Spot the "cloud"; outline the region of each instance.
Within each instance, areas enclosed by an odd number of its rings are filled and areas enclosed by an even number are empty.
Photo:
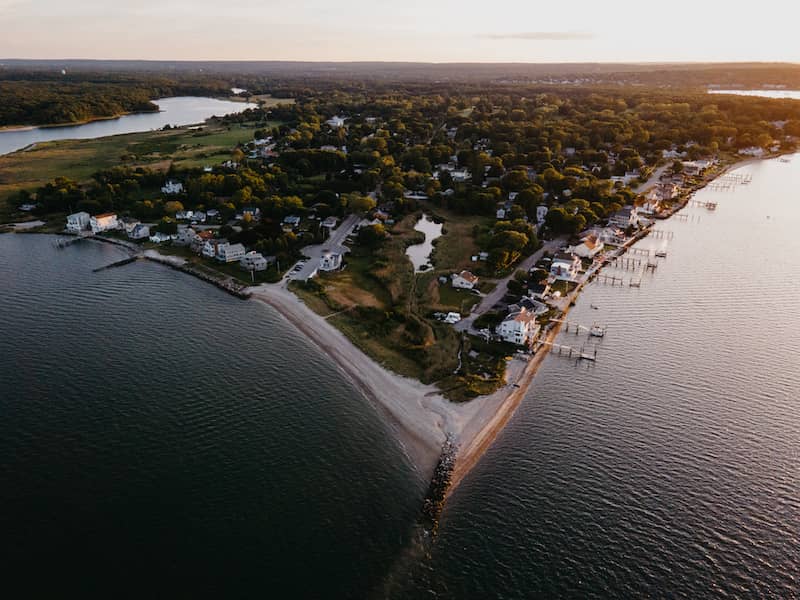
[[[594,39],[596,37],[593,33],[587,32],[557,31],[543,31],[541,32],[523,32],[499,34],[485,34],[480,36],[488,39],[501,40],[520,40],[543,41],[574,41]]]

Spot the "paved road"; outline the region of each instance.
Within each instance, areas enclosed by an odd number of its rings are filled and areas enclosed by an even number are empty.
[[[490,293],[485,295],[480,302],[473,310],[470,315],[466,317],[454,325],[455,329],[459,331],[468,331],[477,317],[488,311],[506,295],[509,282],[517,270],[529,271],[542,257],[546,252],[553,253],[567,242],[564,238],[557,238],[547,242],[537,251],[522,261],[514,270],[510,275],[498,281],[496,286]]]
[[[344,240],[353,230],[361,218],[356,215],[350,215],[342,222],[338,228],[331,232],[330,236],[325,243],[316,245],[308,246],[302,249],[301,253],[308,258],[302,268],[298,271],[294,272],[290,270],[285,277],[290,280],[299,280],[304,281],[308,279],[314,272],[318,268],[321,256],[326,251],[330,251],[340,253],[344,253],[350,250],[343,245]]]
[[[642,194],[649,189],[659,182],[660,178],[667,170],[672,165],[664,165],[659,167],[653,172],[648,180],[637,187],[633,191],[638,194]]]

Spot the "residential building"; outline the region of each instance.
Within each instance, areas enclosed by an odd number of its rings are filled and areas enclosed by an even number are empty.
[[[157,232],[149,237],[149,241],[156,243],[161,243],[173,240],[170,234],[159,232]]]
[[[176,240],[175,241],[176,245],[185,246],[190,246],[196,234],[196,232],[190,227],[181,227],[178,231]]]
[[[337,223],[337,219],[333,216],[326,217],[321,223],[321,227],[326,228],[330,231],[336,227]]]
[[[575,281],[580,271],[581,263],[580,259],[574,255],[566,253],[558,253],[552,260],[550,271],[550,275],[557,280],[568,281]]]
[[[537,223],[540,225],[544,223],[546,216],[549,211],[548,206],[544,205],[538,205],[536,211],[536,215]]]
[[[76,233],[86,230],[89,226],[91,217],[87,212],[78,212],[67,216],[66,229],[71,232]]]
[[[184,187],[182,183],[172,180],[168,180],[165,185],[161,189],[162,193],[166,195],[174,195],[179,194],[184,192]]]
[[[207,258],[215,258],[218,254],[218,248],[229,243],[225,238],[221,238],[219,239],[210,239],[206,240],[202,247],[202,255]]]
[[[227,263],[238,262],[245,256],[246,252],[245,247],[241,244],[232,244],[226,243],[224,244],[218,244],[216,258],[221,262]]]
[[[630,226],[637,226],[639,222],[638,212],[635,206],[627,206],[614,213],[609,219],[609,225],[617,227],[623,230]]]
[[[477,283],[479,278],[470,272],[465,270],[457,274],[453,274],[451,277],[451,283],[452,287],[462,289],[473,289]]]
[[[208,241],[213,240],[214,234],[212,231],[207,230],[205,231],[201,231],[196,233],[190,242],[190,248],[193,252],[197,253],[201,253],[204,249],[205,245]]]
[[[540,331],[540,327],[536,320],[536,315],[523,307],[518,311],[511,312],[498,326],[496,330],[497,334],[504,341],[523,346],[531,346],[535,341]]]
[[[603,242],[598,239],[597,235],[591,234],[582,239],[582,243],[573,248],[573,253],[581,258],[588,258],[592,259],[603,250],[604,246]]]
[[[119,225],[116,213],[104,213],[99,215],[93,216],[90,219],[90,226],[93,233],[97,233],[105,231],[114,230],[118,229]]]
[[[150,231],[149,226],[141,223],[137,223],[127,234],[130,239],[136,240],[147,239],[150,235]]]
[[[294,228],[300,225],[301,219],[299,216],[291,215],[283,218],[283,224],[290,227]]]
[[[326,124],[333,128],[337,129],[343,127],[346,119],[346,117],[340,117],[335,115],[326,121]]]
[[[265,271],[270,263],[274,261],[275,257],[270,257],[271,261],[264,257],[262,254],[255,251],[249,251],[239,261],[241,267],[246,270],[251,271]]]
[[[319,270],[324,271],[335,271],[342,267],[342,254],[326,250],[324,250],[320,259]]]

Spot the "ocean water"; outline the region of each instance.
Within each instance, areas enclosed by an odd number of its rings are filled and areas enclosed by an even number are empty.
[[[729,191],[704,190],[696,199],[718,201],[718,209],[687,208],[687,219],[660,222],[673,239],[646,238],[640,245],[669,254],[638,288],[590,284],[569,316],[574,322],[606,324],[609,332],[600,341],[562,332],[560,342],[599,351],[595,364],[550,355],[511,422],[449,500],[434,544],[421,553],[408,550],[426,483],[407,462],[379,415],[336,371],[331,362],[265,306],[236,299],[187,276],[145,262],[94,274],[91,269],[120,257],[119,250],[91,242],[56,251],[49,236],[0,235],[0,540],[5,575],[25,574],[27,585],[60,590],[47,597],[75,597],[74,590],[114,597],[373,598],[412,598],[800,598],[800,260],[800,155],[789,162],[758,162],[742,169],[753,181]]]
[[[560,343],[599,349],[597,363],[580,362],[552,355],[545,361],[522,405],[500,437],[450,499],[431,558],[416,571],[408,594],[440,598],[800,598],[800,338],[800,155],[789,163],[771,161],[752,164],[736,172],[753,176],[752,182],[730,191],[703,190],[695,198],[719,203],[714,213],[700,207],[685,209],[689,219],[659,222],[658,228],[673,232],[673,240],[646,238],[638,246],[668,251],[654,273],[643,277],[641,288],[590,284],[569,317],[583,324],[604,323],[609,330],[599,343],[562,331]],[[632,272],[619,270],[615,274],[629,280]]]
[[[376,586],[409,537],[427,484],[411,467],[376,411],[336,370],[332,363],[267,306],[237,299],[184,274],[143,262],[94,274],[91,269],[124,257],[115,247],[88,241],[56,251],[51,235],[0,235],[0,553],[5,597],[206,597],[225,598],[284,597],[357,598]],[[29,593],[7,595],[19,584]]]

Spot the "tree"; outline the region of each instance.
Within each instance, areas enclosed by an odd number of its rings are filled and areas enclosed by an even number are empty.
[[[164,208],[166,214],[173,216],[178,212],[184,211],[184,205],[179,201],[169,201],[165,203]]]
[[[382,224],[376,224],[372,225],[366,226],[360,228],[358,234],[358,240],[359,244],[370,247],[373,247],[381,243],[386,237],[386,230]]]
[[[165,234],[172,235],[176,234],[178,229],[177,224],[174,220],[168,218],[164,218],[157,224],[156,231]]]
[[[356,193],[345,194],[347,206],[350,211],[354,213],[363,213],[375,208],[376,204],[375,200],[369,196]]]

